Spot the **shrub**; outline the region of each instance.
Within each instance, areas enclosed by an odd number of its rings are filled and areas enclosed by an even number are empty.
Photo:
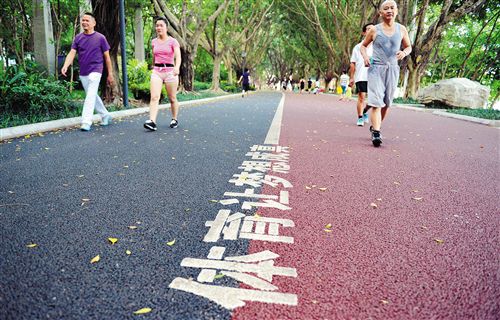
[[[4,118],[19,118],[37,116],[47,117],[52,115],[61,116],[68,110],[74,108],[69,92],[63,82],[58,80],[51,76],[47,76],[45,72],[39,68],[36,64],[28,63],[25,70],[16,65],[5,68],[0,67],[0,112]],[[7,126],[9,124],[2,121],[3,125]]]
[[[228,82],[226,81],[221,81],[220,84],[221,89],[227,92],[233,92],[231,93],[239,92],[241,91],[240,87],[233,84],[228,84]]]
[[[150,84],[151,70],[149,70],[147,62],[140,61],[133,59],[128,62],[127,67],[127,71],[129,87],[130,90],[134,96],[135,99],[149,100],[150,96]]]
[[[211,83],[206,82],[194,81],[194,90],[197,91],[205,90],[210,89],[211,85]]]

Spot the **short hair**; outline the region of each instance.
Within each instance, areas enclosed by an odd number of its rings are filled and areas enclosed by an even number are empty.
[[[374,24],[372,23],[369,23],[365,24],[362,28],[362,32],[366,32],[367,27],[370,26],[374,26]]]
[[[89,12],[85,12],[82,16],[87,15],[92,17],[92,19],[93,17],[95,21],[95,15],[93,13]]]
[[[161,17],[156,17],[155,20],[155,24],[159,21],[163,21],[166,25],[168,28],[168,20],[164,17],[159,16]]]
[[[380,3],[379,10],[381,10],[384,4],[389,3],[393,3],[397,6],[395,7],[398,8],[397,2],[394,0],[384,0],[381,4]]]

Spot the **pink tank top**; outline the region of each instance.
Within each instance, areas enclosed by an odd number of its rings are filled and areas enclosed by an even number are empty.
[[[152,40],[152,47],[154,58],[154,63],[169,64],[174,64],[174,48],[179,47],[179,44],[177,40],[169,36],[166,41],[161,42],[157,37]]]

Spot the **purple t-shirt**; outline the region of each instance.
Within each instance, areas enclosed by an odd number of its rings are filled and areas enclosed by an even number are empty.
[[[74,49],[78,52],[78,56],[80,68],[80,75],[87,76],[92,72],[102,73],[104,60],[103,52],[109,51],[110,47],[104,35],[98,32],[95,32],[89,35],[82,33],[78,34],[75,38],[72,45],[72,49]]]

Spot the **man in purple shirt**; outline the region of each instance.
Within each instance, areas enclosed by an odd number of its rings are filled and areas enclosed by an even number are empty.
[[[110,85],[114,82],[112,65],[109,53],[110,47],[104,35],[95,31],[96,21],[92,13],[85,13],[81,18],[81,24],[83,32],[77,35],[74,40],[70,51],[60,72],[66,77],[68,67],[72,64],[77,52],[78,53],[80,69],[80,79],[85,90],[86,96],[82,113],[81,131],[89,131],[92,124],[92,120],[94,109],[101,115],[102,120],[101,125],[105,126],[109,124],[111,120],[110,114],[105,107],[101,99],[98,95],[98,89],[103,70],[103,62],[106,63],[108,74],[107,80]]]

